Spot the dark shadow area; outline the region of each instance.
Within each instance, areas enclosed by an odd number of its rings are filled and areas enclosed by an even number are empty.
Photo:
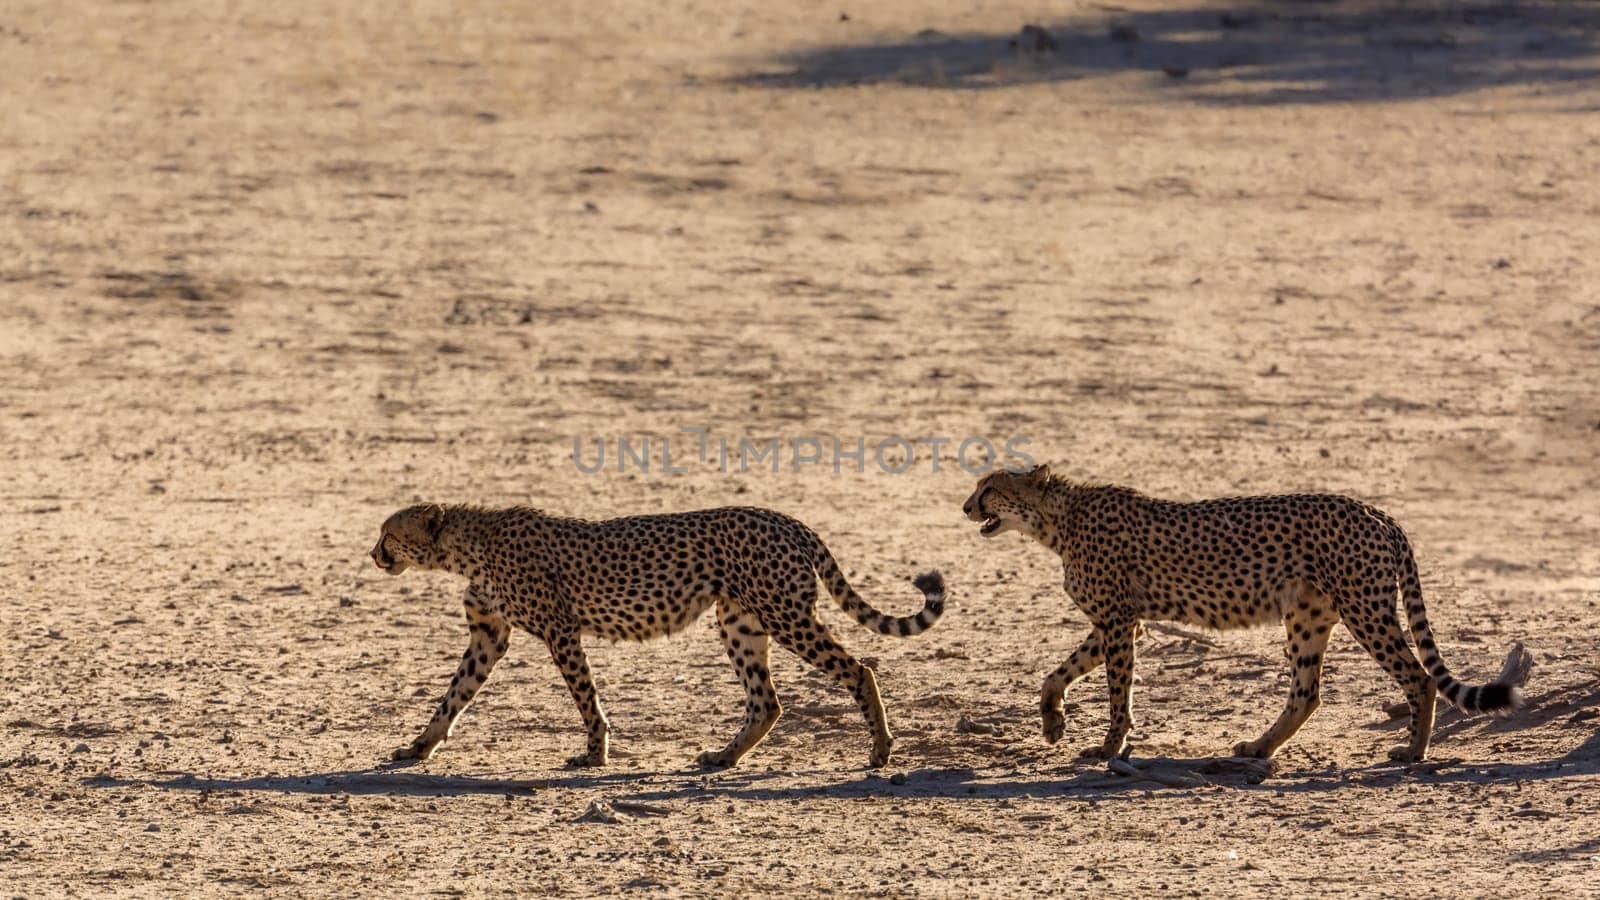
[[[1526,861],[1560,863],[1593,858],[1600,854],[1600,838],[1592,838],[1585,840],[1581,839],[1569,846],[1560,848],[1526,851],[1516,854],[1517,858]]]
[[[1057,769],[1020,771],[1008,765],[919,768],[893,776],[824,770],[761,772],[689,770],[674,772],[575,774],[533,779],[478,775],[461,776],[400,773],[385,769],[239,778],[204,778],[188,774],[160,780],[98,776],[83,779],[86,786],[108,788],[139,786],[195,792],[257,791],[298,794],[453,796],[472,794],[533,795],[546,790],[599,790],[631,802],[654,803],[712,798],[767,802],[791,802],[820,797],[850,799],[928,797],[983,800],[1053,797],[1091,800],[1140,799],[1146,792],[1191,790],[1113,774],[1100,763],[1080,760]],[[1257,783],[1235,777],[1208,777],[1210,784],[1244,791],[1321,792],[1404,783],[1445,783],[1504,784],[1600,774],[1600,734],[1597,730],[1580,746],[1559,758],[1523,763],[1486,764],[1441,758],[1418,764],[1385,763],[1334,772],[1283,772]],[[807,786],[776,786],[773,781],[808,780]],[[1212,758],[1196,758],[1191,767],[1200,771]]]
[[[433,796],[455,796],[471,794],[532,794],[550,784],[544,779],[521,779],[486,776],[462,776],[397,773],[380,769],[294,775],[270,775],[242,778],[210,778],[187,774],[161,780],[97,776],[86,778],[83,783],[92,787],[116,788],[139,785],[163,789],[202,792],[257,791],[281,793],[327,795],[337,794],[368,795],[379,794]],[[623,783],[634,781],[636,776],[608,776],[611,781]],[[601,784],[607,779],[595,778],[596,785]]]
[[[1441,702],[1441,714],[1436,722],[1434,740],[1447,740],[1460,731],[1481,725],[1483,734],[1499,734],[1546,726],[1559,720],[1577,718],[1573,724],[1582,727],[1581,723],[1590,719],[1596,708],[1600,708],[1600,679],[1592,679],[1574,684],[1557,685],[1536,693],[1528,692],[1524,706],[1514,714],[1501,719],[1465,715]],[[1402,726],[1407,720],[1399,719]]]
[[[747,75],[740,83],[775,88],[819,88],[891,82],[933,89],[986,90],[1031,83],[1082,79],[1145,70],[1176,99],[1222,105],[1258,105],[1409,100],[1446,96],[1498,86],[1521,86],[1559,94],[1593,82],[1600,74],[1595,55],[1600,38],[1600,2],[1537,2],[1415,4],[1396,2],[1292,2],[1219,5],[1201,10],[1108,12],[1024,31],[1018,21],[992,33],[954,34],[924,31],[897,42],[825,46],[786,54],[773,62],[784,71]]]
[[[1396,781],[1414,778],[1421,783],[1451,783],[1498,784],[1568,778],[1600,774],[1600,731],[1592,731],[1584,743],[1558,758],[1522,763],[1466,763],[1450,760],[1439,760],[1417,764],[1395,764],[1362,770],[1361,783],[1370,786],[1381,785],[1391,778]],[[1274,784],[1286,790],[1316,789],[1321,783],[1315,780],[1296,785]],[[1351,779],[1346,777],[1325,785],[1331,787],[1346,783]]]
[[[1525,705],[1514,714],[1501,718],[1462,713],[1443,699],[1439,699],[1432,738],[1435,751],[1463,732],[1476,731],[1486,735],[1518,732],[1546,726],[1560,719],[1577,717],[1577,722],[1587,721],[1600,706],[1600,679],[1591,679],[1575,684],[1561,685],[1526,696]],[[1385,708],[1390,712],[1390,718],[1362,726],[1365,730],[1403,732],[1409,727],[1409,712],[1402,701]]]
[[[415,764],[388,764],[362,770],[217,779],[181,773],[165,779],[119,778],[101,775],[83,779],[86,786],[108,788],[146,786],[169,790],[204,792],[256,791],[297,794],[452,796],[475,794],[530,795],[549,790],[600,790],[637,802],[660,802],[713,797],[757,801],[794,801],[809,798],[932,797],[998,800],[1045,796],[1101,800],[1139,797],[1148,791],[1186,790],[1109,772],[1103,762],[1064,758],[1061,767],[1025,769],[1001,762],[979,768],[959,765],[922,767],[892,776],[884,773],[830,769],[773,772],[707,769],[697,766],[654,772],[602,772],[581,769],[543,778],[435,774],[415,771]],[[1600,775],[1600,723],[1595,723],[1594,710],[1600,706],[1600,680],[1592,679],[1535,694],[1518,714],[1487,726],[1498,733],[1550,726],[1558,720],[1589,733],[1586,741],[1561,757],[1530,762],[1468,763],[1443,757],[1449,748],[1438,739],[1485,720],[1441,709],[1432,760],[1415,764],[1385,762],[1359,768],[1310,772],[1282,771],[1257,783],[1235,773],[1205,776],[1212,784],[1248,791],[1317,792],[1409,782],[1495,784]],[[1213,758],[1167,761],[1179,768],[1202,770]],[[1392,719],[1375,727],[1403,729],[1405,719]],[[792,786],[798,778],[808,784]]]

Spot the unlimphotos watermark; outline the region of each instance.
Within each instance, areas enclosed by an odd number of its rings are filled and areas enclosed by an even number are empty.
[[[1026,437],[1011,437],[999,442],[983,436],[953,437],[909,437],[892,435],[877,439],[810,436],[757,438],[714,435],[707,426],[681,427],[678,436],[592,437],[574,436],[572,460],[579,473],[594,474],[613,467],[616,472],[683,474],[695,467],[714,466],[718,472],[747,472],[764,468],[773,473],[798,473],[808,467],[830,468],[837,475],[849,469],[862,474],[871,466],[886,474],[904,474],[925,460],[934,474],[950,461],[966,472],[977,476],[999,469],[1022,472],[1034,467],[1034,461],[1024,448],[1032,442]],[[586,444],[593,444],[592,455],[586,449]]]

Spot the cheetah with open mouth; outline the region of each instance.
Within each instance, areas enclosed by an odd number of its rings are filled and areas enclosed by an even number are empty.
[[[1176,621],[1221,630],[1283,621],[1288,633],[1286,655],[1293,667],[1293,686],[1284,712],[1259,739],[1238,743],[1234,755],[1270,758],[1319,707],[1323,657],[1333,626],[1341,622],[1404,690],[1410,707],[1409,742],[1389,753],[1394,760],[1423,760],[1433,728],[1436,692],[1465,712],[1508,715],[1523,703],[1511,674],[1532,664],[1519,644],[1513,648],[1499,680],[1475,687],[1456,680],[1440,657],[1426,613],[1411,547],[1401,528],[1384,512],[1346,496],[1309,494],[1218,499],[1187,503],[1158,500],[1124,487],[1078,483],[1053,475],[1042,465],[1029,472],[994,472],[983,477],[962,508],[987,539],[1012,530],[1037,540],[1063,558],[1066,592],[1090,619],[1094,629],[1073,654],[1044,680],[1040,706],[1045,739],[1054,744],[1065,732],[1063,696],[1070,683],[1105,664],[1110,695],[1111,725],[1095,756],[1125,756],[1133,721],[1130,701],[1136,642],[1146,620]],[[1397,613],[1397,595],[1403,596],[1409,628],[1422,654],[1421,664],[1408,646]]]

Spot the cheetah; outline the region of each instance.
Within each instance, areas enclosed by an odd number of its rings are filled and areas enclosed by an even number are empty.
[[[529,507],[495,509],[427,504],[405,508],[388,518],[370,555],[379,569],[394,576],[411,567],[452,572],[469,580],[463,599],[470,641],[446,693],[420,736],[394,754],[395,760],[426,760],[436,751],[506,650],[513,626],[542,639],[575,700],[587,732],[586,752],[568,761],[575,766],[602,766],[607,762],[609,729],[581,642],[583,636],[639,641],[683,631],[714,603],[721,639],[747,695],[743,727],[723,749],[701,753],[697,762],[706,767],[731,767],[766,737],[783,711],[768,668],[769,640],[775,640],[849,689],[872,730],[871,767],[887,765],[893,743],[873,670],[850,655],[815,614],[818,575],[838,603],[861,624],[884,635],[913,636],[930,628],[943,613],[944,582],[936,570],[913,580],[924,596],[924,608],[913,616],[882,615],[854,592],[822,540],[802,522],[777,512],[756,508],[727,508],[596,521],[549,516]]]
[[[1322,660],[1333,626],[1341,622],[1405,691],[1410,710],[1409,742],[1388,754],[1399,762],[1425,759],[1433,726],[1436,691],[1464,712],[1509,715],[1523,700],[1508,674],[1487,685],[1467,685],[1454,678],[1441,659],[1425,612],[1415,561],[1406,535],[1388,515],[1362,502],[1340,495],[1304,494],[1174,502],[1148,497],[1130,488],[1073,482],[1040,466],[1028,472],[997,471],[984,476],[962,508],[987,539],[1011,530],[1035,539],[1063,558],[1066,591],[1094,626],[1079,648],[1044,680],[1040,705],[1044,737],[1053,745],[1065,734],[1063,699],[1067,686],[1104,663],[1110,696],[1110,727],[1103,743],[1085,755],[1127,756],[1135,644],[1147,620],[1167,620],[1222,630],[1282,621],[1287,629],[1286,656],[1293,668],[1293,685],[1285,710],[1260,738],[1235,745],[1234,756],[1270,758],[1319,707]],[[1421,665],[1407,644],[1397,614],[1396,589],[1403,595],[1409,626],[1424,659]],[[1506,663],[1527,662],[1519,645]]]

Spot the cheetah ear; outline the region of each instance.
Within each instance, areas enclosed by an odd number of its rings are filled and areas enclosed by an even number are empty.
[[[1040,464],[1028,473],[1028,477],[1031,481],[1042,483],[1051,477],[1052,474],[1048,464]]]
[[[437,543],[442,532],[445,516],[444,508],[437,504],[429,504],[423,511],[423,519],[424,529],[430,540]]]

